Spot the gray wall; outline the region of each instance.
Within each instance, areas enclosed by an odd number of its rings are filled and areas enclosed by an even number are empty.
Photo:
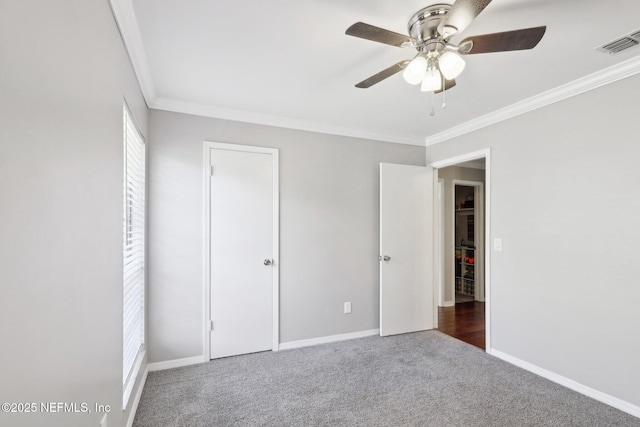
[[[109,426],[121,426],[130,412],[122,412],[122,314],[123,144],[122,104],[125,96],[142,128],[146,130],[147,112],[107,1],[72,1],[23,0],[3,2],[0,21],[0,334],[2,341],[0,355],[0,402],[71,402],[110,405]],[[102,414],[0,414],[0,426],[98,426]]]
[[[503,252],[491,252],[491,331],[493,348],[635,405],[640,405],[638,357],[640,353],[640,322],[638,318],[640,295],[640,276],[636,274],[640,227],[628,227],[640,219],[640,174],[638,170],[640,125],[637,102],[640,97],[640,74],[435,146],[427,147],[427,161],[431,162],[491,146],[491,237],[503,238]]]
[[[451,304],[455,303],[454,278],[455,274],[454,263],[454,251],[455,249],[453,231],[454,225],[454,187],[453,180],[461,180],[483,182],[485,181],[485,175],[484,170],[453,166],[438,169],[438,179],[444,179],[444,195],[443,199],[444,203],[444,238],[443,255],[444,269],[443,273],[444,279],[444,288],[443,301]],[[477,243],[475,247],[480,247]]]
[[[150,258],[149,285],[150,361],[154,362],[202,355],[203,313],[203,141],[212,141],[279,148],[280,155],[280,343],[379,328],[378,270],[379,162],[425,165],[424,147],[377,142],[171,113],[151,110],[150,129],[153,148],[150,154],[149,232]],[[352,314],[343,315],[343,304],[351,300],[353,307]]]

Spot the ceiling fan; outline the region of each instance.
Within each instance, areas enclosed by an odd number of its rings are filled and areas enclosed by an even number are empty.
[[[469,37],[455,44],[450,41],[451,37],[465,30],[470,23],[487,7],[491,0],[456,0],[454,4],[435,4],[424,8],[415,13],[408,22],[408,36],[361,22],[355,23],[346,30],[347,35],[353,36],[398,47],[415,48],[419,53],[411,60],[403,60],[356,84],[356,88],[368,88],[403,70],[403,77],[409,83],[415,85],[421,84],[421,91],[438,93],[451,88],[456,84],[455,80],[465,68],[465,62],[461,55],[465,55],[531,49],[537,45],[546,31],[546,26],[536,27]]]

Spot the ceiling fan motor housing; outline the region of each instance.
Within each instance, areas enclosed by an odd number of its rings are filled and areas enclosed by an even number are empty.
[[[408,28],[409,35],[417,41],[418,49],[424,51],[423,47],[437,42],[442,45],[440,48],[444,47],[444,42],[438,30],[439,25],[443,22],[445,18],[451,9],[451,5],[447,4],[434,4],[420,10],[413,15],[409,21]],[[430,51],[436,49],[426,49]]]

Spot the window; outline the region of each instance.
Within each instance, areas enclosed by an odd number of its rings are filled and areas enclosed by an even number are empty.
[[[123,109],[124,131],[124,221],[123,256],[123,409],[126,407],[144,356],[144,349],[145,327],[144,323],[145,263],[145,146],[143,138],[135,124],[128,109],[125,104]]]

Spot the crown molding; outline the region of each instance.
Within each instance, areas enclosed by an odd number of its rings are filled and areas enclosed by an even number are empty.
[[[149,108],[167,111],[264,125],[364,139],[385,142],[399,143],[409,145],[424,146],[424,141],[422,137],[412,138],[369,132],[354,128],[335,126],[328,124],[317,122],[239,110],[187,102],[166,98],[158,97],[153,82],[141,35],[139,29],[132,0],[109,0],[113,14],[147,105]]]
[[[480,129],[505,120],[563,100],[640,73],[640,56],[638,56],[597,72],[511,105],[436,134],[429,136],[425,139],[426,146],[431,146]]]
[[[247,111],[187,102],[166,98],[156,98],[149,104],[149,108],[160,110],[213,118],[292,129],[334,135],[370,140],[420,146],[424,146],[424,141],[420,138],[408,138],[385,134],[365,132],[359,129],[336,126],[323,123]]]
[[[156,94],[141,35],[139,29],[132,0],[109,0],[110,6],[122,39],[126,49],[144,98],[149,107],[155,98]]]
[[[477,118],[427,137],[411,138],[377,133],[355,128],[337,126],[318,122],[201,104],[157,97],[134,10],[132,0],[108,0],[145,100],[149,108],[180,113],[307,131],[378,141],[389,142],[420,146],[428,146],[437,144],[563,100],[631,76],[640,73],[640,55],[605,69]]]

